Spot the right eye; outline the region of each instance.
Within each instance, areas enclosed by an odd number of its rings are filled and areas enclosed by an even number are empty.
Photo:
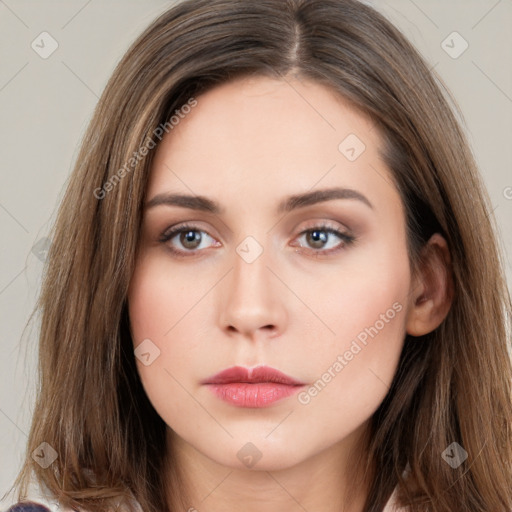
[[[204,249],[208,247],[207,240],[209,238],[215,240],[208,234],[197,226],[184,224],[170,228],[160,235],[159,241],[169,246],[170,251],[178,256],[185,257],[195,255],[196,251]],[[181,248],[176,248],[177,244],[181,245]],[[176,239],[174,244],[172,239]]]

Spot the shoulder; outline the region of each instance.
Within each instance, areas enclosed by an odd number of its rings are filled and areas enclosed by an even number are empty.
[[[20,502],[11,506],[6,512],[52,512],[57,509],[51,510],[46,506],[40,503],[35,502],[31,501],[27,501],[23,502]]]
[[[39,500],[35,501],[25,501],[17,503],[11,506],[6,512],[78,512],[74,509],[64,507],[60,505],[55,501],[50,502],[45,500]],[[133,505],[136,511],[142,512],[142,510],[138,504],[134,501]]]
[[[6,512],[77,512],[73,509],[62,506],[59,502],[41,493],[34,494],[32,493],[25,497],[22,501],[12,505]]]
[[[33,479],[29,482],[28,492],[22,497],[18,496],[17,498],[22,500],[10,506],[10,508],[5,512],[75,512],[72,508],[65,507],[58,502],[53,495],[49,492],[45,486],[40,484],[37,480]]]
[[[27,494],[23,497],[23,501],[17,503],[10,506],[6,512],[78,512],[75,508],[66,507],[60,503],[52,493],[50,493],[46,487],[33,480],[30,484]],[[125,505],[117,502],[112,505],[120,511],[127,511],[134,510],[138,512],[143,512],[142,508],[133,495],[131,495],[130,502]]]
[[[77,512],[76,509],[65,507],[61,505],[56,501],[38,497],[38,498],[16,503],[8,508],[6,512]],[[130,510],[135,510],[139,512],[142,512],[142,509],[138,503],[134,500],[131,504]],[[121,510],[125,510],[124,506]]]

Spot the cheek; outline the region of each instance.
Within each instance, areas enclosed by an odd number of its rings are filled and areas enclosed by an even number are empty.
[[[199,287],[195,284],[194,275],[190,274],[189,278],[183,276],[181,272],[169,263],[169,258],[165,255],[155,254],[148,251],[147,255],[141,256],[138,261],[132,278],[128,295],[129,313],[134,345],[136,346],[145,338],[154,338],[155,343],[160,344],[171,336],[171,331],[175,331],[177,326],[191,308],[205,293],[206,285]]]
[[[310,386],[297,398],[308,413],[341,426],[350,417],[349,423],[358,424],[369,418],[378,407],[388,391],[396,371],[405,336],[406,306],[410,283],[409,263],[405,243],[398,238],[384,238],[384,242],[373,245],[366,250],[359,250],[346,258],[335,279],[326,280],[321,294],[310,295],[312,307],[321,312],[322,319],[332,332],[325,330],[321,340],[302,355],[304,360],[309,361],[314,379]]]
[[[180,336],[184,340],[188,339],[182,331],[186,326],[186,314],[200,298],[201,291],[186,285],[186,280],[176,278],[175,268],[171,273],[168,259],[154,254],[140,256],[131,280],[128,296],[128,307],[131,331],[138,372],[147,395],[152,404],[160,413],[176,401],[168,400],[169,396],[179,396],[180,388],[174,376],[181,382],[181,375],[176,374],[175,368],[190,369],[189,358],[192,347],[190,343],[173,343],[171,347],[169,341]]]

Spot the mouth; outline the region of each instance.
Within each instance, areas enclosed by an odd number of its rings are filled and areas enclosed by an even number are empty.
[[[305,385],[305,384],[273,368],[266,366],[260,366],[249,368],[236,366],[227,369],[201,382],[211,390],[218,398],[234,406],[250,408],[258,408],[265,407],[294,394]]]

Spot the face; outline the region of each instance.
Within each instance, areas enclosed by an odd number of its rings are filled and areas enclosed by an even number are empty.
[[[327,450],[342,447],[362,431],[386,395],[397,366],[405,334],[406,302],[411,286],[403,206],[389,171],[378,156],[380,139],[371,122],[349,107],[340,97],[319,83],[295,80],[281,81],[260,77],[224,84],[197,98],[197,105],[183,116],[157,147],[149,181],[138,257],[128,296],[130,321],[138,369],[145,391],[177,442],[192,448],[221,464],[242,469],[258,458],[257,468],[270,470],[291,466]],[[247,369],[222,382],[213,383],[215,374],[235,366]],[[271,370],[251,371],[263,365],[286,374],[292,381],[281,382]]]

